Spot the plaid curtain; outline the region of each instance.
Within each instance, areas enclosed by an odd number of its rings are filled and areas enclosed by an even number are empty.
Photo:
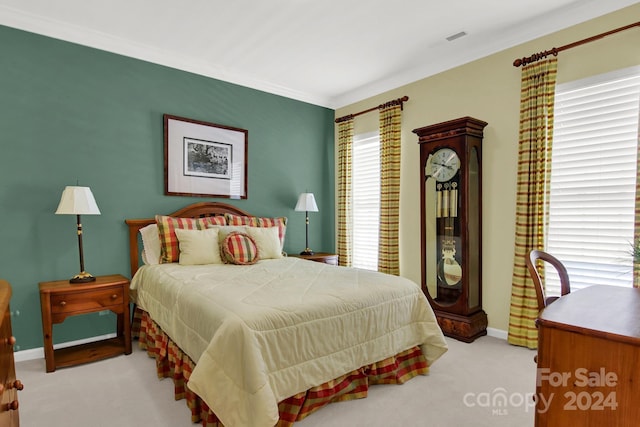
[[[519,137],[519,152],[517,182],[515,249],[508,337],[508,343],[533,348],[537,348],[537,330],[535,326],[535,320],[539,314],[534,286],[526,268],[525,257],[531,249],[544,249],[548,215],[549,192],[553,127],[554,100],[557,68],[556,57],[524,66],[522,71]]]
[[[380,210],[378,256],[378,271],[390,274],[399,275],[399,246],[398,242],[399,226],[400,173],[401,137],[401,117],[402,105],[396,101],[383,105],[379,113],[380,141],[380,162],[381,166],[380,177]]]
[[[352,152],[354,132],[353,125],[353,117],[344,121],[341,121],[338,125],[338,181],[337,185],[338,201],[338,237],[337,250],[339,257],[339,265],[344,266],[352,266]]]
[[[635,200],[634,229],[633,263],[633,286],[640,289],[640,174],[638,173],[640,170],[640,126],[639,124],[637,147],[636,182]],[[639,118],[639,123],[640,125],[640,116]]]

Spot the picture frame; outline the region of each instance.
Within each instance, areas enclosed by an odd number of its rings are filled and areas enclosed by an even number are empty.
[[[248,130],[166,114],[164,114],[164,185],[165,195],[243,199],[247,199],[247,174]]]

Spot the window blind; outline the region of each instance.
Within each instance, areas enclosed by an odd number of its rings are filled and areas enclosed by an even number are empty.
[[[550,213],[546,249],[564,263],[569,273],[572,290],[596,284],[632,286],[632,261],[630,253],[633,239],[636,168],[640,98],[640,66],[556,86],[556,93],[550,193]],[[559,294],[559,280],[552,268],[547,268],[546,289],[552,294]]]
[[[352,187],[353,240],[352,263],[354,267],[372,270],[378,270],[378,247],[379,225],[380,195],[380,147],[379,134],[358,135],[354,137],[352,163]]]

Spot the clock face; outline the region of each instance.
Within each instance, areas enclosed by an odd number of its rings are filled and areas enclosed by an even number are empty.
[[[431,160],[431,176],[439,182],[445,182],[451,180],[457,173],[460,167],[460,160],[457,154],[453,149],[447,148],[441,148],[434,153]]]

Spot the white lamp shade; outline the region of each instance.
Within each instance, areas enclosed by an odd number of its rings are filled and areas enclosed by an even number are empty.
[[[100,215],[100,211],[97,205],[93,195],[89,187],[71,186],[66,186],[64,190],[59,204],[55,214],[94,215]]]
[[[300,193],[297,203],[295,207],[295,211],[317,212],[318,208],[313,193]]]

